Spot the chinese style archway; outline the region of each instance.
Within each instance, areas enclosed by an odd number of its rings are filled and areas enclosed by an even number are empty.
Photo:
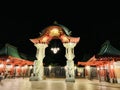
[[[62,41],[63,45],[66,49],[66,53],[65,57],[67,58],[66,73],[66,81],[74,82],[75,81],[74,68],[74,63],[73,58],[75,57],[74,52],[74,48],[79,41],[80,39],[80,37],[71,37],[70,35],[70,31],[64,26],[56,23],[52,25],[47,27],[47,29],[46,27],[38,38],[30,39],[30,41],[34,43],[34,44],[37,49],[36,58],[38,59],[34,61],[34,71],[35,77],[31,78],[31,80],[43,80],[44,72],[43,60],[45,56],[45,51],[46,47],[48,47],[49,42],[53,39],[60,39]]]

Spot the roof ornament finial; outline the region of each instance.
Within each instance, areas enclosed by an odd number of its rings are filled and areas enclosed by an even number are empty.
[[[40,35],[43,33],[39,32]]]
[[[53,24],[58,24],[58,22],[56,21],[54,21]]]

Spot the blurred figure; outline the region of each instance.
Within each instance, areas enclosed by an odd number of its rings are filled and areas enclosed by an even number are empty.
[[[3,75],[4,74],[0,73],[0,85],[3,85],[2,81],[3,79]]]
[[[6,70],[5,72],[4,78],[5,80],[8,76],[8,72]]]

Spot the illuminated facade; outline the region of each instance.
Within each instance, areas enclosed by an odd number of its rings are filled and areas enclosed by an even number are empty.
[[[56,23],[56,24],[49,26],[43,30],[43,32],[41,34],[38,38],[30,39],[30,41],[34,43],[35,47],[37,48],[37,52],[36,54],[37,60],[35,60],[34,64],[34,68],[35,78],[36,76],[35,80],[37,77],[37,80],[43,80],[44,74],[43,60],[45,56],[45,50],[48,46],[49,42],[53,39],[60,39],[62,41],[63,45],[66,49],[66,53],[65,57],[67,58],[66,73],[66,81],[74,82],[75,81],[74,68],[74,63],[73,58],[75,57],[74,52],[74,48],[79,41],[80,39],[80,37],[72,37],[70,36],[71,32],[64,26]],[[33,78],[32,80],[34,80]]]
[[[103,43],[102,48],[101,48],[99,53],[96,55],[95,55],[92,57],[86,62],[78,62],[78,65],[85,65],[83,66],[88,67],[89,65],[89,68],[85,68],[87,72],[87,73],[84,74],[88,77],[92,77],[90,75],[91,71],[91,67],[90,66],[94,66],[96,67],[96,71],[98,76],[98,79],[101,81],[105,81],[113,83],[120,83],[120,73],[119,75],[120,71],[120,51],[112,46],[109,41],[105,41],[107,42]]]
[[[4,47],[0,49],[0,73],[4,73],[5,75],[5,72],[9,72],[9,76],[11,77],[16,76],[18,77],[23,76],[23,72],[25,76],[30,76],[31,73],[30,72],[33,67],[33,62],[26,59],[21,58],[21,56],[20,56],[18,51],[17,48],[9,44],[5,44],[5,46]]]

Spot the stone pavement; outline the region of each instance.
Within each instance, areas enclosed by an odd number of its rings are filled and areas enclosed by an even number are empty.
[[[119,88],[120,90],[120,84],[116,83],[103,82],[99,82],[98,80],[94,80],[90,82],[91,84],[96,85],[108,87]]]
[[[120,84],[113,84],[105,82],[99,82],[98,80],[94,80],[80,79],[76,79],[74,83],[72,82],[65,82],[65,78],[50,78],[52,79],[47,78],[46,80],[38,81],[29,81],[29,78],[18,78],[14,79],[6,79],[2,81],[2,84],[0,84],[0,90],[120,90]]]

